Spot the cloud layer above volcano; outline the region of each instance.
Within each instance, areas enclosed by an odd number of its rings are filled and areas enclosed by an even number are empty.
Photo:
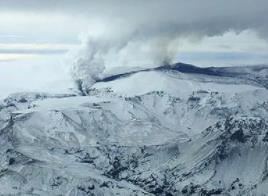
[[[2,0],[0,3],[0,11],[26,11],[36,13],[60,13],[64,15],[70,15],[74,17],[85,17],[89,21],[101,22],[114,30],[120,27],[120,30],[129,31],[142,34],[142,36],[156,34],[188,34],[211,35],[220,34],[226,31],[232,30],[239,31],[246,29],[253,29],[257,31],[263,36],[267,36],[267,31],[268,27],[267,20],[268,2],[265,0],[230,0],[226,1],[218,0],[204,0],[200,1],[194,0],[169,0],[165,1],[159,0],[149,0],[145,1],[141,0],[134,1],[126,0],[116,0],[106,1],[102,0],[94,1],[78,0],[74,1],[70,0],[49,0],[45,1],[27,0],[12,0],[6,1]]]

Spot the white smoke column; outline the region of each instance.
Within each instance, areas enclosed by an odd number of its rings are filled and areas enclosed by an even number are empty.
[[[105,52],[106,47],[102,45],[102,43],[96,40],[92,39],[89,39],[83,43],[82,44],[80,49],[73,54],[74,58],[71,73],[73,78],[82,92],[84,92],[94,84],[96,80],[100,79],[101,75],[105,68],[104,61],[104,57],[103,55]]]
[[[178,49],[178,42],[176,39],[172,39],[163,37],[141,38],[137,37],[130,40],[125,43],[124,47],[117,51],[113,54],[115,66],[141,67],[141,68],[162,66],[161,65],[172,63],[175,57],[176,53]]]
[[[103,79],[103,73],[105,69],[107,61],[107,57],[111,54],[114,54],[114,51],[118,51],[117,47],[120,45],[120,41],[116,37],[112,37],[111,35],[104,31],[103,27],[98,27],[102,30],[98,30],[92,33],[84,34],[80,36],[81,40],[81,45],[79,49],[71,52],[72,63],[71,70],[71,74],[74,80],[78,86],[79,90],[86,93],[89,88],[98,80]]]

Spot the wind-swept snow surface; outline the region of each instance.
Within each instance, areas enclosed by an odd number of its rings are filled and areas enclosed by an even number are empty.
[[[157,195],[161,196],[180,195],[265,195],[268,191],[267,169],[268,151],[268,114],[267,67],[247,71],[253,67],[220,69],[212,72],[178,70],[174,69],[153,69],[145,71],[139,71],[109,80],[99,81],[90,88],[87,96],[77,96],[69,94],[53,95],[42,93],[32,93],[14,94],[5,99],[0,105],[0,194],[5,195],[67,195],[71,196],[90,195]]]

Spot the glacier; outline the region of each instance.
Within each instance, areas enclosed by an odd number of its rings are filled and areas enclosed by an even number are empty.
[[[137,196],[149,195],[164,196],[191,195],[237,195],[262,196],[268,193],[268,66],[219,67],[201,68],[185,64],[177,64],[110,75],[97,81],[86,93],[52,94],[35,92],[12,94],[0,102],[0,195],[51,195],[86,196],[91,195],[104,196],[108,195]]]

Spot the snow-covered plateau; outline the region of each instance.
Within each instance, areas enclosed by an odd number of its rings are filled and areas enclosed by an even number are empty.
[[[86,96],[76,94],[18,93],[9,96],[0,103],[0,195],[83,196],[111,196],[115,195],[126,196],[181,196],[199,195],[204,196],[216,195],[237,196],[261,196],[268,195],[268,66],[252,66],[221,68],[201,68],[179,63],[174,65],[111,75],[98,81],[86,92]]]

